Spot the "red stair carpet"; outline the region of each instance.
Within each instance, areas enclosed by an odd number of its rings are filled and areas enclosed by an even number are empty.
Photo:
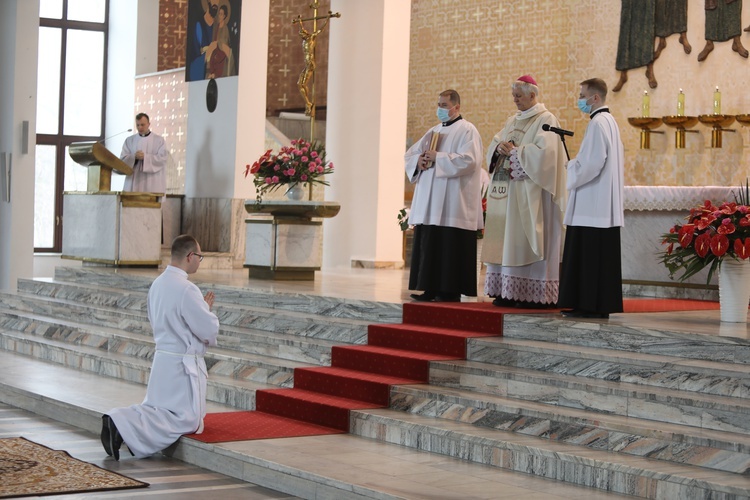
[[[349,432],[349,410],[384,407],[388,406],[391,385],[427,383],[429,378],[429,364],[430,360],[466,359],[466,339],[474,337],[502,335],[502,314],[510,312],[518,313],[524,311],[495,307],[488,303],[461,303],[439,304],[409,303],[403,305],[403,324],[377,324],[368,326],[368,345],[336,346],[332,349],[332,367],[294,369],[294,388],[256,391],[256,411],[207,414],[204,433],[187,437],[208,443],[281,437],[294,437]]]
[[[206,415],[204,433],[187,437],[209,443],[283,437],[295,437],[349,432],[349,411],[388,406],[390,390],[392,385],[428,383],[429,377],[429,363],[434,360],[465,359],[467,338],[502,335],[503,314],[524,314],[557,313],[557,310],[522,309],[495,307],[489,302],[468,303],[404,303],[402,324],[376,324],[368,326],[368,343],[364,345],[332,347],[332,367],[294,369],[294,388],[256,391],[256,411],[217,413]],[[719,309],[718,302],[670,299],[624,299],[624,311],[628,313]]]

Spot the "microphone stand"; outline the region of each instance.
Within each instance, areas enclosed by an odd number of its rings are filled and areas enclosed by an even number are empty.
[[[570,161],[570,158],[567,146],[564,135],[562,134],[558,134],[563,144],[566,155],[568,161]]]

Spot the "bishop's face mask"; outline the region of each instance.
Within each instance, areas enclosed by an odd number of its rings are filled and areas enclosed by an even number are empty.
[[[450,118],[449,113],[449,109],[447,108],[438,107],[436,113],[437,117],[441,122],[445,122],[449,121]]]
[[[578,109],[582,112],[585,113],[590,114],[592,109],[592,105],[587,103],[589,102],[588,101],[592,96],[588,98],[579,98],[577,102]]]

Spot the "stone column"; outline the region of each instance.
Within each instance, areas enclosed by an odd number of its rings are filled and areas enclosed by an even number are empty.
[[[329,178],[331,185],[326,191],[326,200],[339,202],[342,206],[339,215],[324,222],[324,268],[353,266],[387,268],[402,267],[402,235],[397,223],[397,212],[403,207],[404,185],[403,155],[405,151],[407,108],[411,2],[400,0],[378,0],[358,1],[332,0],[331,10],[343,16],[330,23],[327,129],[326,140],[328,156],[334,163],[336,172]]]
[[[35,154],[36,106],[39,3],[25,0],[7,0],[0,3],[0,42],[4,48],[0,53],[0,66],[3,70],[0,74],[0,154],[8,159],[12,156],[11,197],[9,202],[0,194],[0,290],[17,290],[17,278],[31,278],[33,273]],[[28,122],[28,138],[23,137],[23,122]],[[0,186],[5,186],[5,182],[0,182]]]

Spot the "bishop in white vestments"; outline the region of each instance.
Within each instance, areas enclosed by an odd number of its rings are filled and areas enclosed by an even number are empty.
[[[566,201],[564,148],[557,134],[541,129],[544,124],[559,128],[558,119],[538,100],[539,90],[535,80],[529,74],[519,78],[511,87],[518,112],[509,118],[502,130],[495,136],[488,150],[487,158],[493,177],[487,197],[487,213],[482,259],[487,265],[484,293],[496,299],[492,303],[498,306],[551,307],[557,303],[559,288],[559,269],[563,237],[563,215]]]

